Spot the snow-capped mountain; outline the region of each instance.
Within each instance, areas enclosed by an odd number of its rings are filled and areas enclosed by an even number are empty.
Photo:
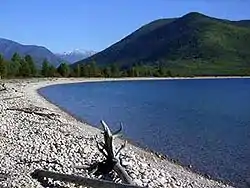
[[[67,52],[60,53],[56,53],[56,57],[57,56],[63,60],[69,63],[74,63],[80,60],[82,60],[95,54],[96,52],[89,50],[85,50],[75,49],[75,50]]]

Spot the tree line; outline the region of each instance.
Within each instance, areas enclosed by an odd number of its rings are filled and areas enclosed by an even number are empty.
[[[29,55],[24,56],[26,57],[21,57],[18,53],[14,53],[10,61],[5,60],[1,54],[0,55],[0,76],[3,78],[25,77],[34,77],[38,76],[38,70],[34,62],[32,57]]]
[[[113,64],[105,66],[98,66],[94,61],[83,65],[78,64],[73,67],[64,62],[57,67],[53,66],[48,60],[44,59],[41,67],[37,67],[32,57],[29,55],[22,57],[17,53],[14,53],[10,61],[5,60],[1,54],[0,57],[0,76],[3,78],[17,78],[40,77],[105,77],[109,78],[114,77],[153,77],[172,76],[172,72],[165,67],[160,65],[156,66],[149,66],[137,64],[127,68],[121,67],[116,64]]]

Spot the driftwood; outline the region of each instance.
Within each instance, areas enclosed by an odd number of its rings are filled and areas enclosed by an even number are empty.
[[[119,136],[119,135],[122,130],[122,126],[121,124],[120,129],[112,134],[107,124],[103,121],[101,121],[103,128],[104,142],[98,142],[96,139],[97,146],[99,151],[104,155],[106,159],[104,161],[95,163],[87,169],[91,171],[96,175],[104,175],[102,176],[108,175],[111,171],[115,171],[119,177],[122,181],[122,183],[118,183],[101,179],[92,179],[74,175],[70,175],[53,172],[49,171],[40,170],[36,170],[30,175],[36,179],[45,187],[49,186],[48,180],[44,178],[50,178],[55,181],[59,181],[73,183],[80,185],[89,186],[95,188],[126,188],[124,187],[131,188],[140,188],[140,186],[136,186],[135,184],[120,163],[119,156],[120,151],[126,146],[126,141],[116,152],[113,145],[113,141],[115,137]]]
[[[20,98],[24,97],[25,96],[17,96],[13,97],[8,97],[1,99],[4,100],[8,100]]]
[[[30,175],[35,179],[36,179],[45,187],[51,187],[48,182],[45,178],[50,178],[56,181],[68,182],[69,183],[74,183],[74,184],[86,186],[94,188],[139,188],[141,187],[127,184],[121,184],[104,180],[92,179],[74,175],[70,175],[53,172],[49,171],[40,170],[36,170]]]
[[[98,164],[95,170],[96,175],[97,174],[107,174],[113,170],[114,170],[122,181],[123,182],[129,184],[134,185],[134,183],[123,167],[121,166],[119,158],[120,151],[125,147],[126,143],[126,142],[122,145],[120,147],[116,152],[113,145],[113,141],[115,137],[119,136],[121,131],[122,131],[122,124],[120,124],[120,129],[112,134],[107,124],[103,121],[101,121],[102,126],[104,131],[103,133],[104,137],[104,142],[100,142],[96,141],[97,143],[98,150],[105,156],[106,160]]]
[[[55,117],[58,116],[57,114],[53,113],[46,113],[38,112],[28,108],[8,108],[5,110],[18,111],[26,113],[33,114],[41,116],[46,117],[52,120],[55,120]]]

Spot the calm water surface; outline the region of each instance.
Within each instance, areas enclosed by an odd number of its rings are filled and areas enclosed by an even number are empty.
[[[191,164],[194,169],[207,174],[215,178],[229,181],[239,186],[244,185],[247,178],[250,178],[250,79],[224,79],[212,80],[194,80],[128,81],[88,83],[57,85],[40,89],[40,93],[49,100],[61,107],[75,116],[95,126],[100,126],[98,122],[102,119],[109,123],[112,129],[117,129],[119,126],[119,122],[123,122],[125,136],[130,139],[154,150],[163,153],[185,165]]]

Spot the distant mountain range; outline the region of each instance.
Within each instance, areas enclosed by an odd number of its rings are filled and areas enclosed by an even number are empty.
[[[76,49],[75,50],[68,52],[61,53],[57,53],[55,54],[58,58],[63,59],[63,60],[68,62],[69,63],[74,63],[80,60],[84,59],[93,55],[97,52],[93,51],[87,50],[82,50]]]
[[[10,60],[14,53],[16,53],[16,52],[22,56],[29,55],[31,55],[35,62],[38,67],[41,67],[43,60],[46,59],[53,65],[56,67],[61,63],[64,62],[70,63],[70,64],[86,58],[96,53],[94,51],[80,50],[74,50],[70,52],[65,52],[61,54],[57,53],[55,54],[46,48],[42,46],[32,45],[24,45],[11,40],[7,39],[0,38],[0,54],[2,54],[3,55],[5,59]]]
[[[116,64],[125,68],[130,67],[135,64],[148,65],[153,65],[164,64],[172,71],[182,75],[238,75],[250,70],[250,20],[232,21],[214,18],[199,13],[193,12],[178,18],[156,20],[142,27],[113,45],[102,51],[88,58],[75,63],[73,66],[94,61],[99,65],[103,66],[111,64]]]
[[[6,59],[10,60],[13,54],[16,52],[22,56],[29,55],[31,55],[35,62],[38,67],[40,67],[41,66],[44,59],[46,59],[52,64],[55,66],[58,66],[62,61],[63,60],[59,58],[49,50],[46,48],[41,46],[31,45],[25,45],[15,42],[11,40],[0,38],[0,55],[1,53],[4,57]]]

